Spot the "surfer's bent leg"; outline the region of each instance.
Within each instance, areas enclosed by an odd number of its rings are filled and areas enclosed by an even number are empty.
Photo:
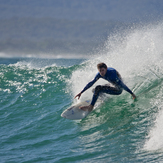
[[[92,100],[91,105],[94,106],[97,100],[100,93],[105,93],[113,95],[120,95],[122,93],[123,89],[122,88],[118,86],[112,87],[108,85],[103,86],[99,85],[97,86],[96,86],[93,96]]]

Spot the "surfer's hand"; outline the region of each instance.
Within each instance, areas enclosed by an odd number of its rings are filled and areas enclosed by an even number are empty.
[[[132,94],[132,98],[135,100],[136,99],[136,95],[134,94]]]
[[[82,93],[81,92],[74,97],[74,98],[78,97],[78,99],[79,99]]]

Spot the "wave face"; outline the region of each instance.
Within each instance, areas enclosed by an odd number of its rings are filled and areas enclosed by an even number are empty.
[[[105,46],[100,49],[98,54],[95,54],[86,60],[82,59],[61,59],[13,58],[1,59],[0,64],[0,138],[0,161],[3,162],[96,162],[159,162],[163,161],[162,152],[163,142],[162,138],[163,100],[163,66],[162,62],[163,58],[163,24],[159,23],[154,25],[149,25],[131,28],[124,31],[115,33],[109,36]],[[113,67],[119,71],[122,76],[125,83],[137,96],[137,101],[133,101],[130,95],[125,91],[119,96],[110,96],[103,101],[87,118],[79,121],[74,121],[62,118],[60,115],[66,108],[79,101],[73,99],[76,94],[79,93],[88,82],[93,79],[97,72],[96,64],[100,62],[105,62],[109,67]],[[80,100],[91,99],[92,95],[91,88],[83,93]],[[100,79],[93,87],[99,84],[104,84],[107,82]]]

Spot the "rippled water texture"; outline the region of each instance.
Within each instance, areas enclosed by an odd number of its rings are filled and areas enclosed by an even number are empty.
[[[0,162],[56,162],[60,163],[85,162],[162,162],[163,160],[163,139],[163,108],[163,66],[162,62],[163,56],[163,37],[162,24],[157,24],[128,30],[122,34],[116,33],[109,37],[104,48],[98,54],[94,54],[89,60],[75,59],[50,59],[4,58],[0,60],[0,157]],[[133,101],[130,95],[125,91],[119,96],[109,96],[91,113],[85,119],[76,121],[65,119],[60,116],[66,108],[79,101],[73,99],[76,94],[80,92],[83,88],[97,73],[96,64],[100,62],[105,62],[109,67],[113,67],[119,71],[128,87],[137,95],[137,100]],[[87,99],[91,99],[92,93],[91,89],[83,93],[80,101]],[[94,86],[106,83],[101,78]]]

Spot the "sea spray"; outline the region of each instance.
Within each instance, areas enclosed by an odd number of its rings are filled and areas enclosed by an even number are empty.
[[[144,76],[148,74],[148,69],[152,69],[154,67],[158,64],[162,64],[162,60],[163,48],[162,43],[163,45],[163,23],[154,25],[150,25],[132,28],[122,32],[124,34],[119,33],[115,33],[109,36],[108,40],[105,44],[105,49],[103,49],[96,54],[89,60],[82,64],[78,69],[73,72],[70,80],[72,83],[71,88],[74,95],[80,92],[88,82],[92,80],[97,73],[97,69],[96,65],[100,62],[105,62],[109,67],[113,67],[119,71],[123,78],[125,83],[132,89],[140,81],[135,81],[137,76]],[[91,98],[91,91],[87,91],[87,98]],[[105,83],[101,81],[95,84],[94,86],[100,83]],[[135,78],[134,80],[133,82],[133,78]]]

